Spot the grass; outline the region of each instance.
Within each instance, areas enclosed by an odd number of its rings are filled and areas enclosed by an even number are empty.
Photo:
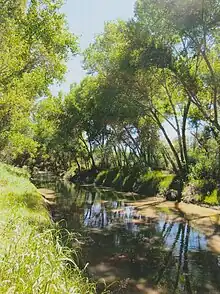
[[[170,187],[173,181],[175,176],[171,174],[168,174],[164,172],[160,171],[151,171],[141,176],[137,184],[136,192],[147,196],[154,196],[159,193],[165,193]]]
[[[70,249],[62,246],[59,237],[59,229],[55,227],[52,223],[46,209],[43,204],[41,196],[37,192],[36,188],[31,184],[25,171],[2,164],[0,164],[0,290],[1,293],[26,293],[24,294],[34,293],[95,293],[95,285],[90,283],[83,275],[72,259],[73,253]]]
[[[156,207],[156,211],[157,209],[158,211],[169,215],[173,213],[168,207]]]
[[[219,190],[216,186],[216,184],[214,180],[201,179],[197,180],[193,179],[194,180],[191,180],[185,185],[183,193],[183,197],[186,202],[190,202],[207,204],[211,206],[220,204],[220,192]]]
[[[219,193],[217,189],[214,189],[210,194],[198,197],[198,201],[199,200],[206,204],[211,205],[219,205]]]

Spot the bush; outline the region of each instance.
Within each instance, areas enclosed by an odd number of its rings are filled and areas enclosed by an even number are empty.
[[[95,183],[98,187],[99,186],[103,185],[103,183],[105,180],[107,173],[106,169],[105,171],[102,171],[96,176]]]
[[[69,180],[75,176],[77,171],[77,167],[74,165],[72,166],[71,167],[66,173],[65,172],[64,179]]]
[[[189,202],[199,202],[208,204],[212,205],[216,205],[218,204],[220,199],[219,194],[216,183],[214,180],[201,179],[197,180],[190,180],[184,188],[183,195],[184,201]]]
[[[150,171],[152,172],[148,172],[139,179],[136,185],[135,190],[137,193],[142,194],[148,196],[155,196],[158,192],[164,193],[169,189],[173,182],[175,175],[170,175],[161,171]]]
[[[133,190],[134,185],[136,181],[136,178],[132,175],[128,175],[130,176],[126,176],[123,181],[122,187],[123,191],[128,192],[132,192]]]
[[[219,191],[216,189],[214,189],[211,194],[207,195],[204,197],[199,198],[200,201],[201,199],[203,203],[211,205],[219,205],[220,195],[219,196]]]
[[[124,178],[124,176],[122,172],[120,170],[120,173],[119,171],[113,181],[112,185],[116,190],[121,191],[122,189]]]
[[[107,187],[111,187],[116,176],[117,176],[118,170],[114,169],[112,170],[110,170],[106,172],[106,175],[104,180],[102,184],[102,185]]]
[[[170,189],[172,188],[172,185],[174,181],[176,176],[173,174],[164,174],[161,178],[160,182],[159,183],[159,189],[160,193],[164,194],[165,193]]]
[[[197,158],[197,162],[193,165],[191,167],[189,178],[191,180],[208,179],[214,179],[217,173],[217,165],[216,160],[214,157],[210,159],[211,158],[207,158],[207,156],[201,156]]]

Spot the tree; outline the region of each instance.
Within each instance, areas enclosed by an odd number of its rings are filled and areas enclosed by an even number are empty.
[[[68,57],[69,52],[75,54],[77,49],[76,37],[69,32],[64,15],[61,14],[59,10],[63,1],[57,0],[52,2],[45,0],[22,1],[2,1],[0,3],[1,14],[0,21],[0,39],[1,43],[0,58],[0,68],[1,72],[0,83],[0,126],[1,150],[10,143],[14,146],[14,139],[18,140],[19,137],[29,137],[28,144],[22,150],[30,148],[31,131],[24,131],[31,123],[31,114],[33,106],[36,100],[49,94],[49,86],[53,83],[62,79],[66,70],[65,63]]]
[[[218,130],[218,94],[219,90],[217,85],[218,75],[218,44],[219,32],[218,28],[219,14],[219,1],[210,1],[199,3],[195,1],[161,1],[141,0],[136,3],[135,15],[134,19],[126,23],[122,22],[107,24],[104,33],[96,39],[95,43],[90,46],[85,53],[85,63],[90,72],[102,74],[107,78],[114,87],[122,88],[127,97],[132,97],[138,107],[143,109],[147,115],[153,119],[163,134],[172,153],[168,158],[174,170],[185,176],[189,171],[189,158],[188,154],[189,144],[187,144],[186,133],[187,125],[190,120],[192,106],[196,107],[203,121],[211,125]],[[176,134],[178,145],[173,144],[164,125],[165,121],[171,126]],[[115,46],[111,46],[114,41]]]

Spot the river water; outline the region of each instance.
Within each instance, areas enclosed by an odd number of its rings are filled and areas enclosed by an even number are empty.
[[[124,194],[114,192],[106,189],[98,190],[92,187],[77,187],[72,184],[41,177],[33,181],[38,188],[47,188],[55,190],[57,195],[57,205],[51,211],[53,219],[70,232],[80,232],[83,236],[83,242],[81,242],[81,252],[79,264],[82,268],[86,266],[86,274],[93,280],[98,281],[98,292],[101,292],[106,286],[110,293],[194,293],[220,293],[220,257],[208,250],[206,237],[189,226],[187,222],[180,222],[168,221],[165,213],[160,212],[157,218],[151,216],[145,217],[138,215],[135,209],[126,202],[137,199],[129,197]]]

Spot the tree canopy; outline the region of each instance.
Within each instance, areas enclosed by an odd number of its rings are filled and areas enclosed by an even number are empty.
[[[134,9],[134,17],[127,21],[120,20],[106,23],[104,30],[84,52],[84,68],[88,74],[78,85],[73,84],[69,92],[53,97],[49,91],[50,85],[63,79],[69,53],[77,54],[77,38],[69,32],[65,18],[60,12],[62,1],[35,0],[31,1],[1,1],[0,5],[2,11],[0,21],[0,36],[1,40],[0,61],[1,76],[0,81],[0,117],[1,157],[12,158],[18,164],[40,165],[40,168],[50,168],[64,171],[74,166],[80,169],[109,169],[113,168],[135,170],[143,174],[149,170],[167,170],[174,173],[184,181],[191,179],[214,178],[217,184],[220,173],[220,151],[219,88],[220,82],[219,43],[220,2],[216,0],[199,1],[195,0],[156,0],[137,0]]]

